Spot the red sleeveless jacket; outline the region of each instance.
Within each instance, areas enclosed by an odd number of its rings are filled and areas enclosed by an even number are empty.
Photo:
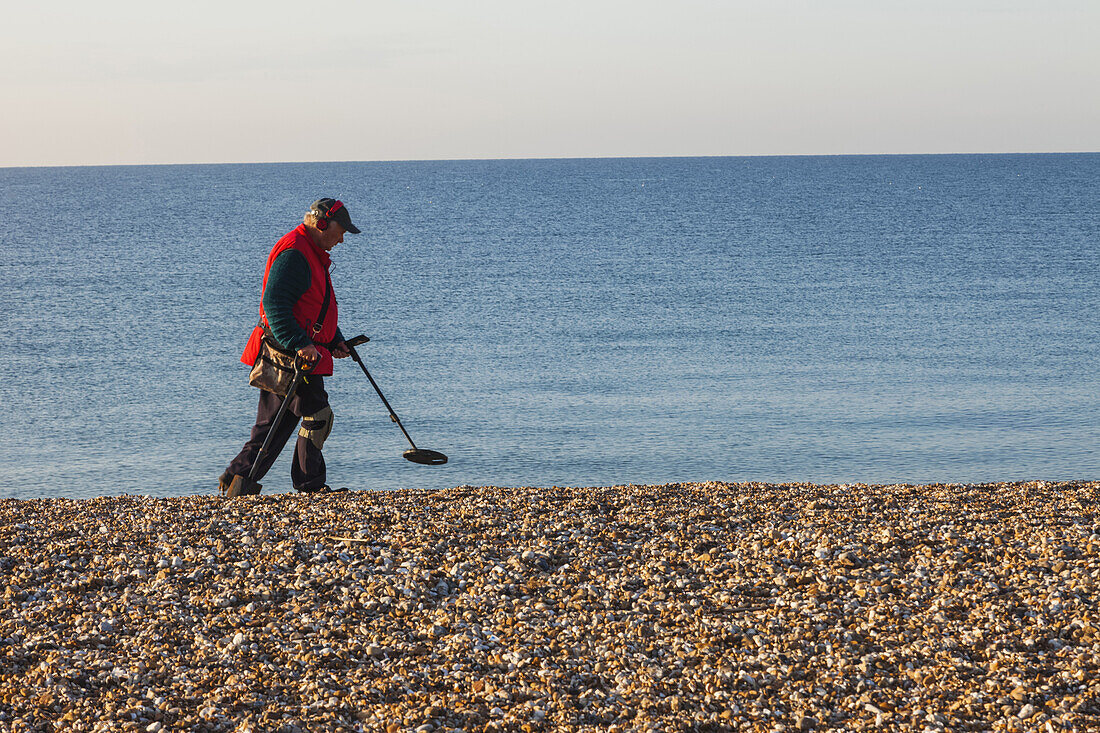
[[[335,294],[331,294],[329,306],[319,332],[314,334],[313,327],[322,307],[326,286],[329,281],[328,269],[330,262],[329,254],[315,246],[309,238],[304,223],[280,239],[272,249],[267,259],[263,281],[265,289],[272,264],[281,253],[292,248],[302,253],[310,267],[311,279],[309,288],[296,303],[292,311],[295,319],[313,340],[322,357],[310,372],[321,377],[333,374],[333,359],[329,350],[321,344],[330,344],[336,337],[338,315]],[[240,360],[250,366],[257,360],[264,331],[262,325],[257,325],[253,330]],[[263,309],[261,292],[260,316],[261,324],[266,325],[267,321]]]

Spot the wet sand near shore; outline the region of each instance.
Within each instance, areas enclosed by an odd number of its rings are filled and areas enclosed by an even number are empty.
[[[218,497],[0,500],[0,730],[258,731],[831,730],[1100,730],[1100,482],[1033,482],[976,485],[895,486],[707,483],[595,488],[462,487],[440,491],[353,492],[317,497],[281,494],[228,500]]]

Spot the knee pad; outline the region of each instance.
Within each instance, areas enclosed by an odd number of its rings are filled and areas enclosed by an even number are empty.
[[[311,441],[318,450],[322,449],[324,443],[331,432],[334,416],[330,407],[327,406],[320,411],[312,415],[304,416],[298,435]]]

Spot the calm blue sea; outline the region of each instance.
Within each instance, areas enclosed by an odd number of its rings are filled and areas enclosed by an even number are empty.
[[[418,445],[449,454],[447,466],[426,468],[400,459],[407,445],[363,374],[347,359],[328,383],[337,423],[326,449],[331,484],[359,489],[477,485],[602,485],[683,481],[943,482],[1100,478],[1100,154],[549,160],[0,169],[0,399],[0,497],[205,494],[248,435],[257,399],[238,357],[256,316],[264,260],[272,244],[323,194],[343,198],[364,233],[335,248],[333,273],[343,331],[373,338],[360,352]],[[288,449],[264,482],[266,492],[290,490]]]

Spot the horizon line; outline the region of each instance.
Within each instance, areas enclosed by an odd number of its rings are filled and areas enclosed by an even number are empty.
[[[39,164],[19,165],[0,165],[0,170],[63,168],[142,167],[246,165],[360,164],[460,162],[606,160],[708,159],[747,158],[820,158],[865,157],[1004,156],[1044,155],[1100,155],[1100,150],[1063,150],[1059,151],[1016,151],[888,153],[791,153],[675,155],[543,156],[426,158],[402,158],[359,160],[305,160],[132,163]]]

